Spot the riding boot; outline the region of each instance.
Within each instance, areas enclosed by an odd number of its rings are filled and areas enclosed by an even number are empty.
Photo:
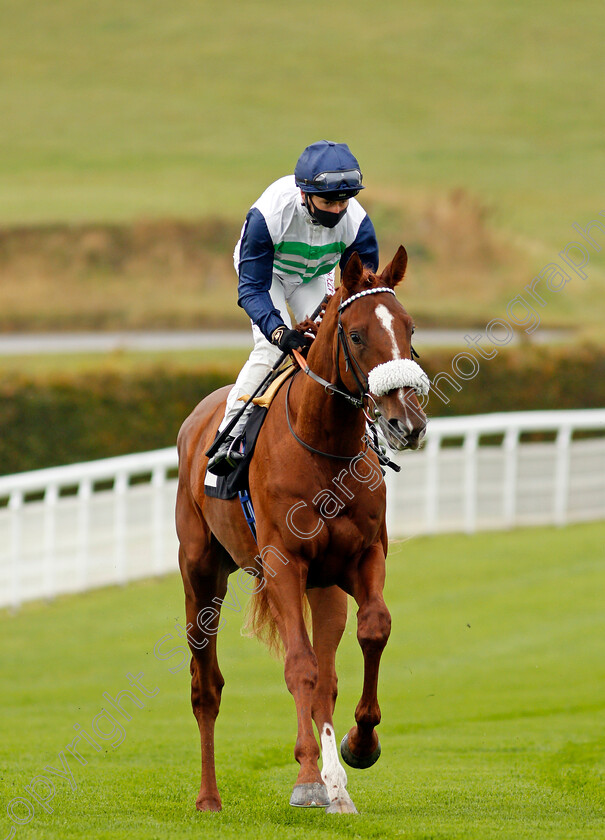
[[[223,476],[227,475],[243,460],[244,456],[239,450],[238,439],[232,436],[227,436],[213,457],[209,460],[207,470],[213,474],[219,476]]]

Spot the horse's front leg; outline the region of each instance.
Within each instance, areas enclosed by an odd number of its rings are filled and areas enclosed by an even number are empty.
[[[319,675],[314,695],[312,715],[320,736],[323,765],[321,775],[326,786],[331,803],[327,810],[328,813],[358,813],[346,789],[347,781],[346,771],[340,762],[333,720],[334,709],[337,696],[337,678],[335,666],[336,651],[346,626],[347,614],[347,594],[336,585],[323,589],[319,588],[308,590],[307,595],[312,611],[313,646],[318,661]]]
[[[303,597],[306,587],[307,570],[302,561],[291,556],[287,565],[273,568],[265,575],[267,598],[285,648],[285,664],[284,671],[286,684],[296,703],[298,731],[294,753],[300,768],[290,801],[291,805],[302,807],[326,807],[331,803],[318,767],[319,749],[313,730],[312,712],[314,692],[318,681],[318,661],[308,636],[303,614]]]
[[[371,547],[360,563],[351,581],[351,591],[358,604],[357,620],[358,624],[357,637],[364,656],[364,677],[362,695],[355,712],[356,725],[350,730],[341,743],[341,754],[346,763],[355,768],[366,768],[373,765],[380,756],[380,744],[375,729],[382,719],[377,697],[378,674],[381,656],[390,634],[391,618],[383,597],[385,574],[385,557],[382,544],[378,543]]]

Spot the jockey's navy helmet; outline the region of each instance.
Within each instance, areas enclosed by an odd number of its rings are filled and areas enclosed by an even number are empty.
[[[346,144],[322,140],[308,146],[302,153],[296,165],[294,174],[296,184],[304,193],[319,194],[329,200],[343,200],[357,195],[360,190],[364,189],[359,163]]]

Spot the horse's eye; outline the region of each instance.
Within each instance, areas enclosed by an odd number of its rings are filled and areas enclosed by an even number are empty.
[[[415,332],[415,326],[412,326],[411,334],[413,335]]]
[[[358,333],[354,332],[350,334],[351,341],[355,344],[361,344],[362,340]]]

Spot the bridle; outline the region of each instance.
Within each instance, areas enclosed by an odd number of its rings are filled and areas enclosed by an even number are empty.
[[[352,352],[342,323],[341,316],[342,311],[355,301],[370,294],[382,293],[383,292],[395,295],[394,290],[389,287],[376,287],[358,293],[348,298],[338,306],[337,340],[336,363],[336,370],[340,372],[340,353],[341,347],[343,352],[346,373],[350,369],[359,391],[360,395],[359,401],[362,407],[364,399],[369,396],[369,392],[368,379]],[[364,413],[369,420],[366,412],[364,408]]]
[[[338,307],[336,362],[336,370],[340,372],[340,354],[342,350],[346,372],[350,369],[358,389],[359,396],[355,396],[346,390],[341,389],[321,377],[311,370],[305,358],[296,349],[292,352],[303,373],[325,388],[326,393],[340,397],[356,408],[362,408],[371,433],[373,440],[366,436],[367,443],[376,453],[381,464],[388,465],[399,472],[400,467],[392,462],[380,448],[375,428],[376,420],[376,412],[371,416],[364,404],[366,399],[372,400],[376,410],[376,404],[369,390],[368,377],[361,367],[351,350],[341,319],[342,311],[358,299],[372,294],[383,293],[396,294],[390,287],[374,287],[357,293],[345,299]],[[293,380],[291,380],[287,389],[285,402],[286,416],[289,431],[302,446],[315,454],[342,460],[351,460],[358,457],[359,453],[353,456],[344,456],[323,452],[312,447],[301,439],[294,431],[289,414],[289,395]],[[411,358],[420,356],[411,347]]]

